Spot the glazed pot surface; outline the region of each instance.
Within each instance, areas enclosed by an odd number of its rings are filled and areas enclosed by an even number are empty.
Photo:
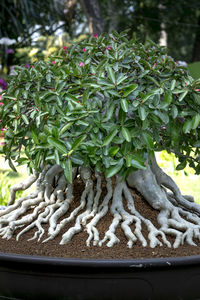
[[[82,300],[125,300],[133,299],[136,300],[159,300],[163,299],[180,300],[196,300],[200,299],[200,256],[169,258],[130,260],[95,260],[73,259],[44,257],[12,254],[6,253],[7,254],[0,253],[0,299],[20,299],[27,300],[31,299]]]

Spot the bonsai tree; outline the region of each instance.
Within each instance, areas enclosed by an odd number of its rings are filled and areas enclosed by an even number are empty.
[[[127,244],[130,249],[138,239],[144,247],[148,243],[153,247],[164,244],[170,247],[168,236],[174,236],[174,249],[185,242],[191,245],[195,245],[194,239],[200,237],[200,206],[194,202],[192,197],[183,195],[173,180],[157,165],[155,153],[164,149],[175,154],[179,158],[178,170],[183,169],[188,163],[199,175],[200,171],[199,157],[200,135],[200,105],[199,88],[200,80],[193,80],[185,68],[180,66],[166,54],[166,49],[150,42],[145,46],[136,40],[127,40],[125,32],[118,34],[114,32],[110,34],[95,35],[77,44],[62,49],[47,62],[39,61],[34,66],[16,67],[3,98],[0,112],[1,126],[6,129],[5,136],[5,144],[2,151],[9,162],[11,168],[15,170],[13,161],[19,165],[26,164],[31,176],[24,182],[11,187],[9,204],[5,210],[0,211],[0,233],[3,238],[11,238],[17,230],[16,239],[32,228],[36,228],[34,238],[46,242],[56,237],[69,221],[74,220],[74,226],[69,228],[62,236],[60,244],[67,244],[79,231],[86,230],[88,234],[87,245],[101,245],[106,242],[109,248],[120,241],[115,234],[117,226],[121,226],[127,239]],[[158,211],[157,218],[159,228],[155,227],[152,222],[144,217],[135,208],[131,188],[137,189],[151,206]],[[79,205],[69,215],[67,212],[72,204],[74,190],[80,187],[72,185],[77,178],[84,186]],[[101,240],[97,226],[98,222],[107,214],[109,209],[113,218],[109,227]],[[15,201],[17,191],[25,190],[36,182],[36,191]],[[148,241],[144,237],[141,230],[145,224],[149,230]],[[48,237],[44,239],[44,223],[48,224]],[[107,192],[102,195],[102,185],[106,186]]]

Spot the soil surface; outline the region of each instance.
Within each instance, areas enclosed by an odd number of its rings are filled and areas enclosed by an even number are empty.
[[[178,256],[183,256],[200,255],[200,241],[196,240],[197,246],[191,246],[185,243],[177,249],[169,248],[165,245],[157,247],[153,249],[148,246],[144,248],[138,240],[130,250],[127,246],[127,239],[119,225],[116,232],[117,237],[120,239],[120,243],[116,244],[112,247],[108,248],[105,243],[102,247],[92,245],[89,247],[86,246],[86,242],[88,235],[86,231],[83,231],[75,235],[69,243],[65,245],[60,245],[62,234],[67,231],[68,228],[74,224],[74,221],[66,225],[66,226],[54,240],[45,243],[37,242],[38,240],[26,241],[34,235],[35,229],[33,229],[21,236],[18,242],[16,240],[16,235],[9,240],[7,240],[0,238],[0,252],[7,253],[24,254],[42,256],[73,258],[96,259],[121,259],[154,258]],[[157,225],[156,217],[158,212],[151,208],[148,204],[138,192],[132,189],[132,194],[134,198],[136,208],[143,216],[150,219],[155,226]],[[75,182],[74,197],[71,207],[66,216],[68,216],[73,209],[79,205],[79,199],[84,187],[81,182]],[[97,227],[100,233],[100,237],[103,238],[104,234],[103,234],[109,227],[112,221],[112,216],[108,213],[98,224]],[[148,231],[144,224],[142,232],[147,241]],[[167,235],[168,240],[173,244],[174,238]],[[44,223],[43,227],[47,232],[48,228]],[[105,195],[106,192],[104,183],[104,189],[103,194]],[[127,210],[126,204],[124,200],[124,205]],[[46,233],[43,237],[47,237]],[[134,230],[134,223],[132,227]]]

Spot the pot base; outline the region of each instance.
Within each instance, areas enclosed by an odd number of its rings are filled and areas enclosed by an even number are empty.
[[[35,299],[78,300],[133,300],[196,300],[200,299],[200,256],[135,260],[93,260],[71,259],[56,258],[22,255],[8,254],[0,254],[0,299],[29,300]]]

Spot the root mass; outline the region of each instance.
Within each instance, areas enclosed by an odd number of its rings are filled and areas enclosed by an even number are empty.
[[[2,238],[9,239],[15,234],[18,241],[23,234],[33,228],[36,230],[31,240],[36,239],[45,243],[55,238],[61,231],[65,229],[67,223],[73,221],[74,225],[67,230],[62,236],[60,243],[63,245],[69,243],[73,236],[84,230],[88,235],[86,242],[86,246],[101,246],[105,243],[109,248],[120,242],[116,232],[117,227],[120,225],[127,239],[127,247],[132,248],[137,241],[144,247],[148,245],[153,248],[164,244],[168,246],[176,248],[185,242],[191,245],[196,246],[194,239],[200,239],[200,206],[194,203],[192,196],[183,196],[175,183],[157,164],[154,157],[147,166],[146,170],[139,170],[130,174],[125,182],[119,177],[105,179],[103,175],[98,173],[95,169],[94,175],[87,167],[73,168],[73,181],[77,178],[85,185],[81,196],[79,205],[69,214],[70,207],[74,197],[73,196],[74,190],[80,187],[70,184],[66,180],[62,168],[58,165],[48,166],[39,174],[34,174],[22,184],[15,185],[11,189],[11,194],[9,204],[6,209],[0,211],[0,234]],[[137,211],[134,204],[134,198],[131,192],[132,188],[136,189],[157,212],[157,218],[158,228],[147,218]],[[112,221],[109,227],[104,233],[104,237],[100,238],[101,234],[98,230],[98,224],[108,212],[109,209],[112,216]],[[37,188],[35,192],[16,200],[16,191],[20,190],[24,190],[31,186],[35,181]],[[144,237],[142,230],[144,225],[148,230],[148,239]],[[48,233],[44,239],[44,224],[48,224]],[[173,246],[168,240],[168,236],[174,236],[174,241]],[[106,193],[102,193],[102,185],[106,185]]]

